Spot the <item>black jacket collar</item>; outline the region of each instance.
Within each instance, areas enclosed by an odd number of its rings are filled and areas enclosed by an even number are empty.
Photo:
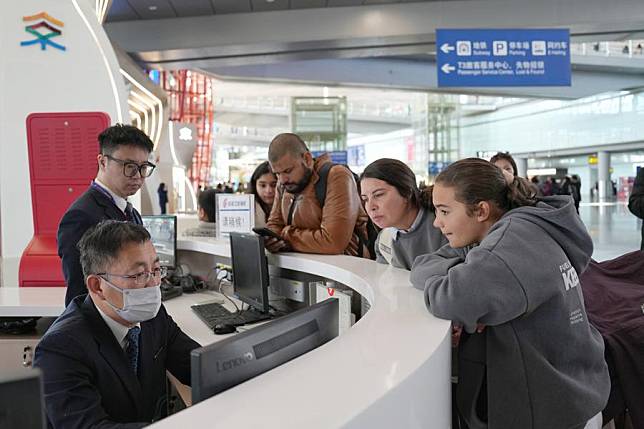
[[[90,187],[87,192],[94,200],[96,204],[104,209],[107,218],[112,219],[117,219],[126,220],[125,214],[118,207],[113,200],[109,198],[100,191]]]

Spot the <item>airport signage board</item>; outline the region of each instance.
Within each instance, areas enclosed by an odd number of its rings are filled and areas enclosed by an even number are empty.
[[[429,175],[435,176],[437,175],[449,165],[449,163],[447,162],[438,162],[430,161],[428,164],[428,171]]]
[[[312,151],[313,158],[316,158],[324,154],[328,154],[331,160],[335,164],[340,164],[347,165],[347,151]]]
[[[351,146],[347,148],[347,165],[361,167],[366,166],[365,144],[361,145]]]
[[[437,29],[436,34],[438,87],[551,86],[571,86],[571,77],[569,29]]]

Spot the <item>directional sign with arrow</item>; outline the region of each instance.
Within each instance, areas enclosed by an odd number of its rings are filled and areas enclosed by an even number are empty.
[[[531,86],[571,86],[569,31],[560,29],[533,29],[529,30],[517,29],[463,29],[451,30],[436,30],[438,87]]]
[[[440,49],[443,53],[448,54],[455,49],[455,47],[448,44],[449,43],[445,43],[441,45]]]
[[[441,71],[442,69],[443,73],[448,74],[456,69],[455,67],[450,65],[449,63],[446,63],[441,66]]]

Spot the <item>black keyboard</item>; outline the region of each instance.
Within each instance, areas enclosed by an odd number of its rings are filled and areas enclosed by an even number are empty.
[[[224,324],[238,326],[257,322],[270,319],[272,315],[260,312],[252,308],[243,311],[239,313],[235,312],[231,312],[222,305],[218,303],[207,303],[205,304],[195,304],[190,307],[203,322],[212,329],[217,325]]]

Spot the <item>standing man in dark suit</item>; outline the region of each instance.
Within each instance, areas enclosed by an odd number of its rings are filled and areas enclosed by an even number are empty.
[[[80,258],[89,294],[76,297],[49,329],[36,348],[34,365],[43,371],[46,412],[50,428],[139,428],[166,416],[166,369],[185,384],[190,384],[190,351],[200,346],[180,330],[161,304],[160,282],[165,273],[145,228],[132,223],[108,220],[89,230],[79,242]]]
[[[127,199],[141,188],[145,179],[151,175],[156,166],[148,161],[154,145],[145,133],[134,126],[117,124],[104,130],[98,137],[100,152],[97,157],[98,165],[98,173],[90,188],[71,205],[62,218],[58,230],[58,253],[62,260],[63,270],[67,286],[65,304],[68,305],[74,297],[87,293],[79,259],[79,252],[76,245],[86,231],[103,220],[110,219],[128,221],[138,224],[142,224],[141,216]]]

